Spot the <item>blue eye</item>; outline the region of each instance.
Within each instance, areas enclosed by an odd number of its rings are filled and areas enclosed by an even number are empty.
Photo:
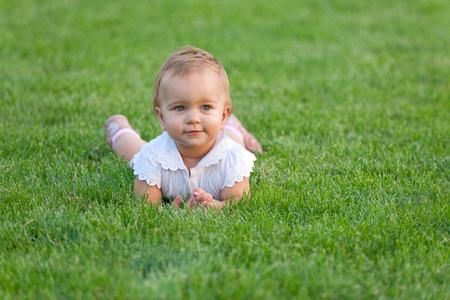
[[[184,106],[177,106],[176,108],[175,106],[175,110],[180,112],[181,111],[185,110]]]
[[[206,111],[210,110],[210,106],[208,105],[203,105],[202,108],[202,110]]]

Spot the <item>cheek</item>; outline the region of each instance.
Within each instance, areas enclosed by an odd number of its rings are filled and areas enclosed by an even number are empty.
[[[179,128],[183,126],[183,123],[181,119],[173,116],[169,116],[166,121],[166,127],[170,127],[171,129],[175,129]]]

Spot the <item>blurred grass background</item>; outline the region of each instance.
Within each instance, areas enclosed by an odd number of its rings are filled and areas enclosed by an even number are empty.
[[[219,298],[448,298],[450,240],[449,177],[450,98],[449,93],[449,36],[450,4],[443,0],[366,2],[353,0],[321,1],[128,1],[0,1],[0,168],[0,298]],[[154,80],[160,66],[170,54],[187,44],[208,50],[222,62],[230,78],[235,113],[261,143],[266,152],[259,156],[252,179],[252,202],[216,215],[152,210],[134,201],[132,172],[105,147],[103,127],[105,119],[114,113],[124,113],[147,141],[161,133],[151,103]]]

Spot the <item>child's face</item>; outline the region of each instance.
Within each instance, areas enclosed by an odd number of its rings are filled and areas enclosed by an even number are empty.
[[[204,151],[209,151],[213,145],[217,136],[224,127],[231,112],[231,107],[225,105],[226,95],[222,78],[214,72],[209,70],[197,71],[190,74],[186,77],[180,76],[172,78],[168,76],[162,79],[160,96],[161,98],[160,107],[155,107],[155,111],[158,117],[162,130],[167,131],[169,135],[176,143],[180,151],[184,149]]]

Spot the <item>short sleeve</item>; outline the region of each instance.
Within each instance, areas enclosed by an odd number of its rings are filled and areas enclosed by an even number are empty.
[[[157,161],[155,155],[151,155],[153,146],[149,143],[144,145],[139,153],[135,155],[132,161],[132,168],[134,172],[134,175],[138,176],[139,180],[145,180],[149,186],[156,186],[161,189],[161,165]]]
[[[222,171],[224,175],[223,178],[224,180],[221,189],[225,187],[231,187],[237,182],[242,182],[244,179],[244,177],[249,177],[254,167],[254,162],[257,158],[252,153],[239,146],[233,148],[227,153],[222,162]]]

